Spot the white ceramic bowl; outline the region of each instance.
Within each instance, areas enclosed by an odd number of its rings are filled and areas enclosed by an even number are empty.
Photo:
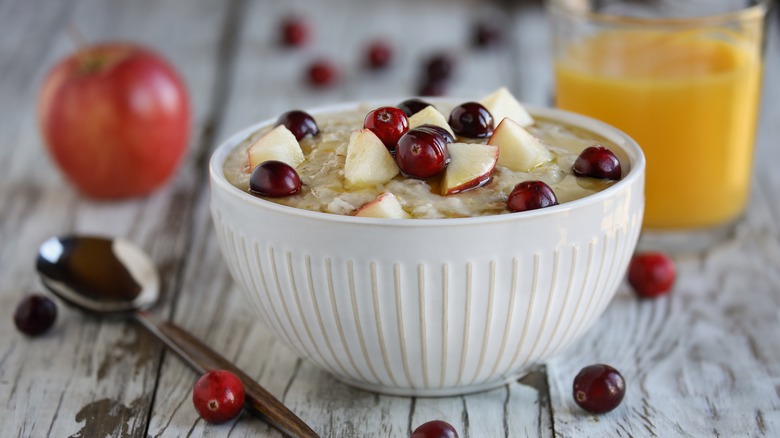
[[[221,168],[228,154],[254,131],[275,121],[264,121],[236,133],[216,150],[210,161],[211,210],[220,245],[232,275],[265,323],[295,352],[350,385],[387,394],[434,396],[460,394],[493,388],[518,377],[532,365],[554,355],[579,338],[605,309],[623,276],[640,232],[644,203],[644,157],[638,145],[625,134],[599,121],[564,111],[529,107],[531,114],[565,122],[602,135],[618,145],[629,162],[623,163],[624,179],[600,193],[553,207],[520,213],[471,218],[390,220],[334,215],[292,208],[261,200],[230,185]],[[310,112],[314,114],[356,108],[360,104],[346,104]]]

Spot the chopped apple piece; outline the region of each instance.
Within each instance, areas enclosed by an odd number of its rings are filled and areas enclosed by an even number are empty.
[[[399,173],[399,169],[389,151],[380,139],[371,131],[371,130],[364,129],[351,132],[350,140],[348,145],[344,170],[344,175],[348,185],[352,188],[368,187],[388,182]]]
[[[553,159],[552,153],[537,139],[512,119],[505,118],[497,127],[488,142],[489,145],[493,145],[499,148],[498,164],[514,171],[522,171],[526,172],[537,166]]]
[[[284,162],[295,168],[304,161],[304,155],[298,142],[295,136],[288,128],[283,125],[279,125],[261,137],[250,146],[248,150],[248,155],[250,167],[250,171],[263,162],[271,160],[275,160]]]
[[[493,117],[496,126],[502,122],[504,118],[508,118],[514,121],[524,128],[533,124],[534,120],[525,109],[505,87],[502,87],[479,101],[482,105],[486,107]]]
[[[366,204],[356,211],[356,216],[362,217],[385,218],[391,218],[404,219],[411,218],[411,215],[404,211],[398,199],[391,193],[384,193],[380,195],[373,201]]]
[[[439,126],[444,128],[451,133],[454,137],[455,135],[444,115],[433,106],[429,105],[422,110],[414,114],[408,119],[409,123],[409,129],[413,129],[420,126],[427,124]]]
[[[489,145],[462,143],[451,143],[448,147],[451,160],[445,172],[441,186],[441,194],[450,195],[478,187],[489,181],[491,177],[499,155],[498,147]]]

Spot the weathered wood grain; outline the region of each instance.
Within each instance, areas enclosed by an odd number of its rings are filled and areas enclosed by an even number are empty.
[[[32,270],[36,246],[52,233],[85,232],[125,236],[149,250],[164,277],[164,298],[157,311],[187,329],[245,370],[325,437],[404,437],[425,420],[442,419],[453,423],[463,437],[780,436],[780,356],[776,334],[780,326],[780,176],[773,169],[779,159],[780,35],[774,27],[770,36],[760,125],[756,184],[748,214],[731,241],[708,252],[678,258],[680,280],[672,296],[654,301],[637,301],[624,285],[601,319],[574,348],[515,383],[487,392],[461,397],[427,399],[382,396],[352,389],[302,359],[276,340],[235,286],[220,256],[209,215],[206,162],[210,150],[235,130],[293,108],[308,108],[340,101],[411,96],[419,84],[421,60],[438,50],[457,54],[458,66],[448,94],[472,98],[505,84],[524,101],[541,106],[550,102],[552,82],[545,17],[537,3],[504,1],[498,4],[470,1],[384,1],[335,0],[327,2],[230,0],[226,2],[176,0],[120,2],[93,0],[45,1],[0,0],[0,206],[0,307],[10,312],[26,291],[40,289]],[[47,67],[74,48],[65,28],[72,21],[89,40],[132,39],[159,49],[179,67],[189,86],[195,112],[191,152],[173,182],[149,198],[117,203],[95,203],[80,197],[64,181],[47,159],[35,123],[35,96]],[[133,325],[90,318],[63,306],[56,328],[40,339],[26,340],[10,324],[0,325],[0,423],[10,436],[280,436],[276,431],[246,413],[228,425],[210,425],[199,419],[191,404],[191,389],[197,375]],[[626,400],[615,412],[599,417],[584,414],[571,400],[571,379],[583,365],[604,361],[621,369],[629,382]],[[281,50],[274,39],[279,18],[297,10],[311,20],[315,37],[311,45],[299,50]],[[469,45],[471,23],[483,16],[506,23],[511,35],[508,45],[497,50],[475,51]],[[331,89],[314,91],[302,85],[303,65],[322,55],[342,66],[343,83]],[[388,72],[367,72],[362,65],[362,48],[374,37],[389,37],[397,46],[397,61]]]
[[[777,381],[780,371],[780,354],[776,346],[780,327],[780,213],[778,206],[780,179],[773,167],[780,155],[777,147],[780,89],[777,78],[780,73],[780,35],[777,19],[772,22],[768,42],[754,190],[746,216],[738,226],[732,239],[706,252],[677,256],[678,280],[672,295],[653,301],[637,300],[625,284],[599,321],[571,350],[548,364],[555,434],[562,437],[659,436],[722,436],[780,436],[780,398]],[[577,408],[572,399],[572,381],[579,369],[591,363],[609,363],[622,371],[627,381],[627,394],[619,409],[603,417],[588,415]]]
[[[4,37],[1,121],[3,125],[2,164],[2,235],[4,244],[0,250],[4,294],[0,295],[0,304],[9,314],[26,291],[40,290],[33,270],[36,247],[50,235],[75,232],[125,236],[150,251],[165,279],[164,300],[170,300],[190,224],[194,164],[192,157],[184,163],[178,177],[162,190],[145,199],[114,203],[95,203],[80,197],[64,182],[44,152],[36,124],[35,99],[44,74],[56,60],[75,49],[65,27],[72,23],[89,40],[126,39],[148,44],[165,54],[179,67],[190,88],[197,126],[203,126],[215,77],[216,44],[222,24],[223,6],[209,2],[187,2],[188,23],[178,19],[185,1],[108,2],[85,0],[69,2],[4,2],[2,18]],[[156,384],[161,348],[152,338],[131,325],[86,317],[61,305],[59,320],[54,329],[41,339],[27,340],[10,326],[2,330],[0,391],[4,408],[0,410],[0,423],[17,436],[145,436]],[[196,145],[199,132],[193,132]]]

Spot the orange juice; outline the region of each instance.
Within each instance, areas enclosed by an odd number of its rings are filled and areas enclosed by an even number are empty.
[[[738,217],[746,204],[751,176],[752,154],[757,117],[761,71],[761,60],[757,51],[741,44],[738,36],[724,30],[700,30],[674,33],[655,31],[605,31],[566,49],[556,62],[557,106],[585,114],[612,124],[632,136],[646,152],[647,164],[645,228],[697,228],[721,225]]]

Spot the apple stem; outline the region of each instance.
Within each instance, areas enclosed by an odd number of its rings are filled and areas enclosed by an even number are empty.
[[[69,37],[76,47],[78,51],[86,46],[86,40],[83,34],[79,29],[73,22],[69,22],[67,26],[67,33]]]

